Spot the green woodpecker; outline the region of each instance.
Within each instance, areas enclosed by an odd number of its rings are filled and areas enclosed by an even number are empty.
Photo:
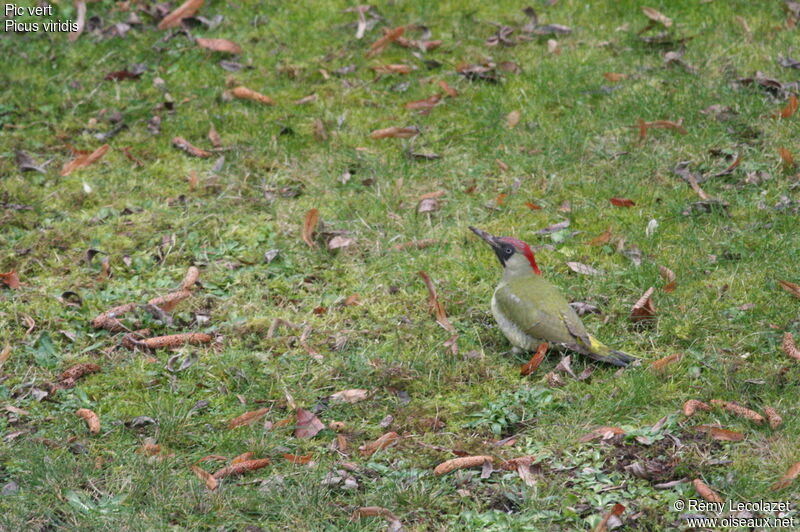
[[[540,343],[545,342],[561,346],[596,360],[622,367],[637,359],[623,352],[611,349],[589,334],[578,316],[556,286],[544,279],[528,244],[515,238],[494,236],[474,227],[469,228],[491,246],[504,269],[503,277],[494,292],[491,303],[492,312],[501,330],[514,347],[526,350],[535,350]]]

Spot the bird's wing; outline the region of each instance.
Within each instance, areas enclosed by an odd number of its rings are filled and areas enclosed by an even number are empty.
[[[516,295],[519,291],[508,285],[502,285],[495,291],[495,303],[499,311],[509,320],[515,324],[528,335],[534,338],[552,343],[569,344],[576,343],[575,337],[569,330],[561,313],[557,312],[549,312],[548,305],[538,305],[536,297],[531,297],[530,291],[523,291]]]

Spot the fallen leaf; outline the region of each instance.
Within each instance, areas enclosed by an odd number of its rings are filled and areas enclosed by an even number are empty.
[[[798,99],[795,94],[790,94],[789,101],[785,108],[784,108],[779,112],[778,116],[783,119],[789,118],[794,115],[798,108]]]
[[[459,94],[456,89],[453,88],[443,80],[439,80],[438,84],[442,90],[444,90],[447,95],[451,98],[456,98]]]
[[[607,73],[603,73],[604,78],[608,81],[612,83],[616,83],[623,80],[627,78],[626,74],[610,72],[605,72]]]
[[[402,524],[397,516],[396,516],[389,510],[382,507],[372,506],[370,507],[361,507],[354,511],[352,517],[354,520],[364,517],[381,517],[385,519],[389,522],[388,532],[398,532],[402,530]]]
[[[247,412],[233,419],[229,423],[228,428],[231,429],[247,425],[249,425],[262,418],[269,412],[269,408],[263,408],[253,411]]]
[[[566,262],[567,266],[573,271],[580,274],[585,275],[603,275],[604,272],[582,263],[578,262]]]
[[[12,353],[12,349],[10,345],[6,345],[0,353],[0,367],[1,369],[4,364],[10,357]]]
[[[785,332],[783,338],[782,345],[783,349],[787,356],[796,360],[800,362],[800,349],[798,349],[795,343],[793,336],[791,332]]]
[[[298,438],[312,438],[320,431],[325,428],[324,424],[312,413],[302,408],[296,408],[296,422],[294,436]]]
[[[710,435],[714,440],[725,441],[732,441],[736,442],[744,440],[744,434],[737,432],[709,425],[699,425],[691,428],[696,431],[702,432]]]
[[[639,140],[645,140],[648,129],[667,129],[675,131],[683,135],[687,135],[688,131],[682,126],[683,119],[679,119],[678,121],[658,120],[650,122],[647,122],[639,118],[637,122],[637,126],[639,130]]]
[[[683,353],[675,353],[670,355],[669,355],[655,361],[651,365],[651,370],[658,372],[663,370],[667,366],[680,362],[684,355]]]
[[[771,486],[771,490],[775,491],[786,488],[791,485],[796,478],[800,475],[800,462],[797,462],[792,465],[782,477]]]
[[[308,95],[297,100],[293,101],[293,104],[298,105],[302,105],[315,102],[318,98],[317,93],[313,93]]]
[[[231,476],[236,476],[255,470],[262,468],[270,464],[271,460],[267,458],[260,459],[248,460],[227,466],[217,471],[213,474],[213,478],[217,480]]]
[[[547,44],[548,49],[548,53],[555,55],[560,55],[561,53],[561,49],[559,44],[557,40],[553,39],[548,39]]]
[[[213,51],[234,54],[241,54],[242,50],[239,45],[227,39],[215,38],[197,38],[195,42],[202,47]]]
[[[774,408],[768,406],[764,406],[763,410],[768,421],[770,426],[773,430],[779,428],[783,422],[782,418]]]
[[[203,4],[205,0],[188,0],[162,19],[158,25],[158,29],[162,30],[179,26],[181,23],[182,19],[193,16],[200,8]]]
[[[293,464],[301,465],[308,464],[311,460],[313,456],[312,454],[302,455],[296,455],[286,453],[282,454],[283,458]]]
[[[589,241],[589,245],[595,246],[599,246],[608,243],[612,236],[612,229],[610,225],[606,231],[594,238]]]
[[[376,452],[385,448],[399,440],[399,435],[395,432],[389,432],[384,434],[374,441],[363,445],[358,448],[363,457],[368,457]]]
[[[722,400],[712,399],[710,402],[711,404],[722,408],[739,416],[753,421],[758,424],[763,423],[764,417],[754,411],[740,405],[736,403]]]
[[[68,36],[69,42],[75,42],[80,36],[84,30],[86,18],[87,8],[85,0],[78,0],[75,2],[77,13],[77,19],[75,25],[75,30],[70,32]]]
[[[172,145],[184,151],[188,154],[195,157],[203,158],[207,158],[211,156],[211,153],[196,147],[189,142],[185,139],[181,137],[174,137],[172,140]]]
[[[312,249],[317,247],[317,244],[313,240],[314,231],[319,221],[319,211],[315,207],[306,212],[302,233],[302,239]]]
[[[233,97],[240,99],[245,99],[255,101],[267,105],[274,105],[275,103],[272,99],[267,96],[243,86],[238,86],[231,90],[230,93]]]
[[[499,159],[495,159],[495,163],[496,163],[501,172],[506,172],[509,170],[509,166],[505,163]]]
[[[785,167],[788,168],[793,168],[795,165],[795,161],[791,152],[787,148],[781,147],[777,149]]]
[[[390,248],[394,251],[402,251],[410,249],[422,249],[439,244],[441,242],[436,239],[423,239],[419,240],[411,241],[395,245]]]
[[[635,323],[654,319],[656,315],[656,310],[652,301],[651,297],[654,291],[654,287],[650,287],[634,305],[631,311],[630,320]]]
[[[82,408],[76,411],[76,415],[82,418],[86,423],[90,434],[98,434],[101,429],[100,420],[96,413],[91,410],[84,408]]]
[[[682,410],[685,416],[690,417],[698,410],[706,411],[710,411],[713,409],[709,405],[701,401],[692,399],[685,402],[682,408]]]
[[[723,499],[710,488],[700,479],[694,479],[693,482],[694,487],[697,493],[707,501],[717,503],[724,503]]]
[[[330,396],[330,400],[335,403],[348,403],[352,404],[368,399],[368,390],[364,389],[349,389],[344,391],[336,392]]]
[[[630,207],[635,206],[635,201],[625,198],[621,198],[615,197],[608,200],[614,205],[620,207]]]
[[[419,271],[418,274],[423,280],[428,290],[428,303],[432,311],[436,317],[436,321],[446,330],[451,333],[455,334],[457,332],[448,319],[443,305],[439,302],[435,288],[431,279],[424,271]]]
[[[390,74],[394,73],[399,74],[410,74],[414,69],[410,66],[402,64],[386,64],[384,65],[376,65],[371,67],[376,73],[381,74]]]
[[[781,286],[785,290],[789,293],[798,298],[800,298],[800,285],[787,281],[781,280],[777,280]]]
[[[451,459],[444,462],[436,466],[434,470],[435,475],[440,476],[460,469],[476,467],[483,467],[484,462],[493,462],[494,458],[491,456],[479,455],[481,456],[468,456]]]
[[[340,235],[336,235],[328,242],[327,247],[330,250],[334,250],[344,248],[352,245],[356,242],[354,238],[346,237]]]
[[[512,129],[517,126],[521,118],[521,114],[518,110],[514,110],[509,113],[506,117],[506,124],[509,129]]]
[[[526,207],[527,207],[532,210],[538,210],[542,209],[542,207],[531,202],[527,202],[525,203]]]
[[[207,488],[212,491],[217,489],[218,485],[218,481],[209,473],[196,465],[192,465],[191,470],[195,473],[197,477],[204,481]]]
[[[668,293],[674,291],[677,285],[675,273],[667,267],[659,265],[659,275],[668,283],[662,287],[663,291]]]
[[[613,517],[619,517],[624,512],[625,508],[622,504],[616,503],[609,512],[605,514],[594,530],[594,532],[606,532],[608,529],[608,524],[609,520]]]
[[[607,440],[616,435],[621,435],[626,434],[624,430],[620,428],[611,426],[601,426],[581,437],[579,441],[585,443],[597,439]]]
[[[394,126],[386,128],[372,131],[369,136],[374,139],[395,138],[410,138],[419,134],[419,129],[415,127],[405,127]]]
[[[662,25],[667,28],[672,27],[672,20],[653,8],[642,6],[642,10],[646,17],[655,22]]]
[[[383,28],[384,35],[373,43],[365,56],[369,58],[379,54],[385,50],[391,43],[402,37],[405,31],[405,26],[400,26],[393,29]]]
[[[16,270],[12,270],[4,273],[0,273],[0,282],[6,285],[9,289],[14,290],[18,290],[21,286],[21,284]]]
[[[102,158],[110,148],[109,144],[105,144],[90,153],[81,153],[74,159],[68,162],[62,167],[61,176],[66,176],[76,170],[90,165]]]
[[[540,344],[537,349],[535,353],[528,362],[521,367],[520,372],[521,376],[526,376],[536,371],[536,370],[544,359],[548,346],[546,342]]]
[[[409,110],[429,110],[438,105],[441,99],[442,95],[437,93],[425,99],[407,102],[404,107]]]

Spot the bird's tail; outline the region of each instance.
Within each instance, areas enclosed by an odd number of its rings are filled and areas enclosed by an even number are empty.
[[[624,352],[612,349],[608,347],[594,337],[590,335],[589,339],[591,343],[585,354],[592,359],[621,367],[624,367],[638,359]]]

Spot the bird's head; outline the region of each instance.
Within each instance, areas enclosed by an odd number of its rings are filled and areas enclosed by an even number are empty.
[[[533,253],[529,245],[523,241],[512,237],[501,237],[495,236],[471,226],[469,228],[492,248],[501,264],[506,271],[531,272],[537,275],[541,275]]]

